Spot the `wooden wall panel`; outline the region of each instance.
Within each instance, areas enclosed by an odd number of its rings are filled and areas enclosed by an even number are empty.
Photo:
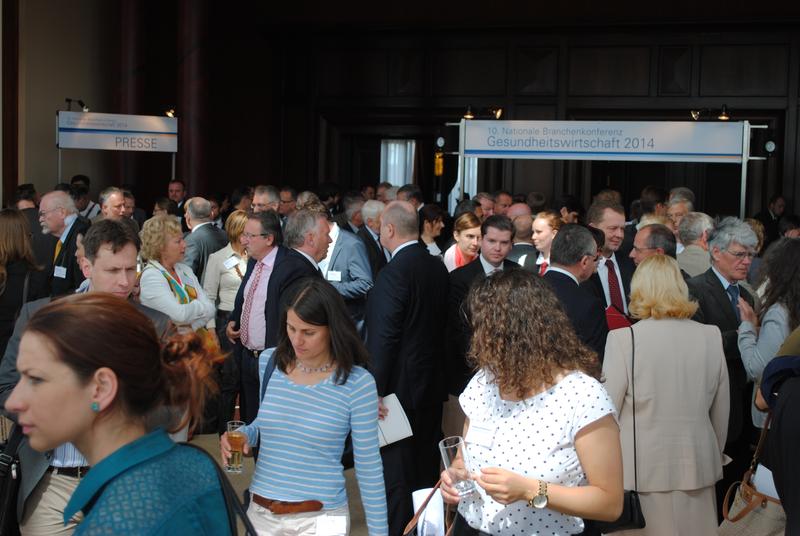
[[[362,96],[386,96],[388,92],[388,76],[387,51],[341,50],[323,51],[318,54],[316,82],[318,86],[320,95],[349,97]]]
[[[673,46],[669,47],[662,47],[659,52],[659,82],[658,93],[662,96],[689,96],[691,89],[692,48],[687,46]]]
[[[568,93],[572,96],[648,96],[650,83],[650,50],[646,47],[577,47],[569,50],[569,72]]]
[[[516,76],[515,93],[522,95],[555,95],[557,90],[558,64],[558,48],[518,48],[515,55],[515,66]]]
[[[423,81],[424,53],[420,50],[398,50],[390,52],[389,75],[389,91],[391,96],[421,96],[424,89]]]
[[[433,93],[437,96],[497,96],[506,94],[506,49],[494,48],[483,49],[446,49],[434,53],[433,62]]]
[[[700,96],[783,96],[787,94],[788,72],[788,47],[780,45],[761,45],[757,46],[706,46],[701,49]]]

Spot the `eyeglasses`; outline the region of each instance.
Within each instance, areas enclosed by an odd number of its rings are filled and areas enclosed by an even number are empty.
[[[639,253],[643,251],[656,249],[658,248],[650,247],[638,247],[635,245],[633,245],[632,248]]]
[[[268,235],[264,233],[256,234],[252,234],[247,232],[243,232],[240,237],[243,237],[249,240],[254,238],[257,237],[264,237],[268,236]]]
[[[733,256],[740,261],[746,259],[752,259],[756,256],[755,252],[751,251],[745,251],[735,252],[725,249],[726,252]]]

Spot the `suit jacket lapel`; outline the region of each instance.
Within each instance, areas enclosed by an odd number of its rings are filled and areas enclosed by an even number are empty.
[[[729,296],[723,287],[721,282],[713,271],[710,268],[706,273],[706,283],[708,284],[710,292],[713,297],[717,302],[717,306],[724,312],[724,314],[731,325],[738,325],[738,321],[732,306]]]

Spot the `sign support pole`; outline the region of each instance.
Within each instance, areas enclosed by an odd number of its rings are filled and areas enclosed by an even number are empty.
[[[171,160],[171,180],[174,181],[176,177],[176,153],[172,153]]]
[[[458,164],[458,171],[459,175],[458,180],[460,189],[458,203],[463,199],[465,192],[465,157],[464,155],[466,139],[466,119],[462,118],[460,122],[459,131],[459,141]]]

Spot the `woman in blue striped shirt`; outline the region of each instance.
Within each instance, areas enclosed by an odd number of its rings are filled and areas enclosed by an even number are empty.
[[[341,458],[347,434],[351,434],[356,472],[370,536],[388,535],[386,500],[378,437],[378,399],[374,378],[361,365],[366,363],[367,353],[355,329],[342,298],[330,284],[321,279],[308,278],[299,281],[289,292],[290,297],[281,318],[278,345],[274,352],[264,352],[260,369],[265,370],[268,359],[275,359],[275,367],[268,384],[255,421],[242,429],[250,446],[260,444],[259,456],[250,490],[252,498],[248,514],[259,533],[272,536],[313,534],[344,535],[349,533],[349,513]],[[229,458],[230,448],[226,434],[220,439],[223,458]]]

